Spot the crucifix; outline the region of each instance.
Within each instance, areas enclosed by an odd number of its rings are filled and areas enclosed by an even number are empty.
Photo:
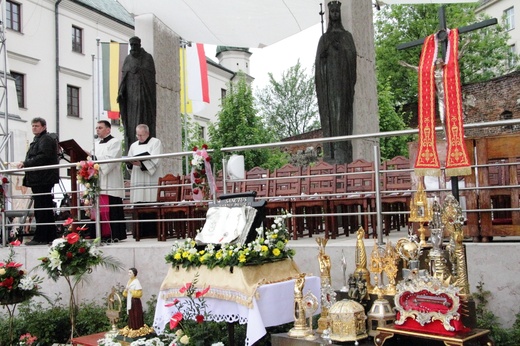
[[[438,42],[440,42],[441,52],[441,58],[436,61],[437,64],[443,64],[446,60],[446,56],[448,44],[448,29],[446,23],[446,14],[444,5],[441,5],[438,12],[439,20],[439,30],[435,36]],[[471,25],[458,28],[458,33],[460,34],[476,30],[493,25],[497,24],[497,19],[493,18],[477,23]],[[444,127],[444,100],[440,100],[442,98],[444,98],[444,90],[442,87],[442,82],[440,82],[440,87],[437,85],[437,96],[439,100],[439,113]],[[398,50],[402,50],[421,45],[425,42],[426,38],[422,38],[411,42],[399,44],[397,47]],[[451,183],[452,193],[455,198],[459,200],[458,176],[451,176]],[[438,79],[436,75],[436,84],[438,83]],[[435,71],[440,71],[437,67]]]

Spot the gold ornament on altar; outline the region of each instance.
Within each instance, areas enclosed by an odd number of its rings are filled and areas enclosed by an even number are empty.
[[[111,330],[105,334],[105,338],[115,338],[118,334],[117,322],[119,321],[122,304],[121,297],[116,291],[115,287],[112,287],[111,293],[107,296],[107,306],[106,315],[110,322],[111,326]]]
[[[313,338],[313,334],[311,321],[312,319],[307,320],[307,316],[311,317],[318,308],[317,299],[310,291],[305,295],[303,295],[303,290],[305,283],[306,273],[302,273],[295,279],[294,294],[294,326],[288,333],[289,337],[304,338]]]
[[[358,340],[360,340],[368,337],[366,326],[366,318],[364,307],[359,303],[352,300],[344,299],[334,304],[329,311],[329,315],[331,320],[331,328],[330,339],[333,340],[342,342],[349,341],[354,341],[355,345],[359,345]]]
[[[382,274],[384,273],[388,279],[388,285],[384,286],[376,284],[370,292],[375,295],[377,291],[381,291],[383,294],[390,295],[394,295],[396,291],[396,280],[400,255],[398,253],[395,247],[393,247],[390,241],[388,241],[386,247],[381,247],[376,243],[374,243],[374,247],[371,254],[370,261],[370,270],[375,276],[377,284],[383,282]]]
[[[373,288],[370,281],[370,273],[367,267],[367,257],[364,242],[364,238],[365,232],[363,228],[360,226],[356,234],[357,237],[356,244],[355,260],[356,268],[354,272],[354,276],[365,280],[368,292],[371,292]]]
[[[322,333],[329,328],[330,322],[328,316],[328,310],[336,300],[335,298],[336,294],[331,285],[331,278],[330,273],[331,265],[330,256],[325,253],[325,249],[328,239],[321,237],[317,237],[316,241],[319,247],[318,261],[319,261],[321,281],[321,314],[318,320],[318,327],[317,332]]]
[[[418,235],[419,233],[420,244],[422,247],[426,246],[425,233],[424,223],[428,222],[432,220],[432,209],[428,202],[425,189],[424,189],[423,183],[420,179],[417,192],[413,196],[410,208],[410,213],[409,222],[418,222],[419,224]]]
[[[395,313],[392,308],[390,302],[383,297],[383,292],[377,285],[377,275],[375,278],[375,286],[374,293],[376,293],[378,298],[374,302],[370,310],[367,315],[368,317],[368,334],[373,337],[377,336],[378,333],[377,328],[380,327],[386,327],[392,324],[395,320]]]

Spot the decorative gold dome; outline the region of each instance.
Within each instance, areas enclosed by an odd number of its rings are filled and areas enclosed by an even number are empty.
[[[368,337],[366,329],[366,320],[367,318],[363,306],[356,301],[345,299],[335,303],[330,309],[329,314],[331,325],[331,330],[330,339],[338,341],[356,341]]]

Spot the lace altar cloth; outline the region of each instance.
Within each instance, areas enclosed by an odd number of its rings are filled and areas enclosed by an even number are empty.
[[[182,268],[171,268],[162,284],[158,297],[153,328],[160,335],[173,314],[177,311],[175,307],[164,306],[176,298],[182,300],[185,296],[177,291],[185,284],[193,280],[195,274],[199,274],[197,286],[201,288],[210,284],[211,288],[205,296],[208,307],[207,311],[212,315],[210,319],[219,322],[238,322],[243,325],[247,323],[246,340],[246,345],[252,345],[266,333],[266,327],[278,325],[294,321],[294,278],[299,272],[294,262],[289,260],[248,267],[234,268],[231,274],[229,268],[220,268],[208,269],[204,267],[188,269]],[[312,292],[316,297],[320,298],[320,277],[307,276],[303,293]]]

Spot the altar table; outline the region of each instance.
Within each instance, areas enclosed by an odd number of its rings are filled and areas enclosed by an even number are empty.
[[[208,306],[208,311],[212,316],[211,320],[218,322],[237,322],[241,324],[247,323],[246,334],[246,345],[252,345],[266,334],[266,327],[275,326],[287,323],[294,321],[294,289],[295,279],[266,284],[260,284],[252,297],[252,306],[250,307],[235,301],[208,297],[205,300]],[[168,295],[168,289],[159,292],[154,321],[154,328],[157,334],[161,334],[173,314],[177,311],[174,306],[170,307],[164,306],[172,299],[165,299]],[[321,290],[320,285],[321,278],[307,275],[303,292],[304,296],[309,291],[319,299]],[[176,299],[183,300],[182,296]],[[320,312],[319,308],[316,314]]]

